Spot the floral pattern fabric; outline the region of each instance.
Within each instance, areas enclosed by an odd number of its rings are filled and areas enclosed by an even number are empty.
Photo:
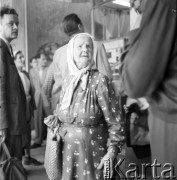
[[[65,180],[75,180],[73,179],[82,180],[103,180],[103,170],[96,170],[100,162],[102,157],[110,150],[115,153],[118,153],[125,140],[123,124],[124,124],[120,117],[119,103],[111,84],[107,77],[95,70],[91,70],[89,73],[89,78],[86,90],[81,89],[82,81],[80,81],[74,92],[71,103],[70,107],[62,111],[59,104],[57,107],[56,112],[62,124],[60,132],[62,134],[63,142],[63,172],[62,179]],[[61,96],[61,101],[64,94],[65,90],[72,78],[70,75],[64,82],[63,89],[63,93]]]

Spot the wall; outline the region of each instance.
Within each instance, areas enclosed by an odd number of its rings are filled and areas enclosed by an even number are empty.
[[[66,3],[60,2],[57,0],[27,0],[27,5],[28,31],[28,50],[29,56],[30,58],[35,55],[39,47],[46,43],[55,42],[59,44],[63,44],[64,42],[68,40],[68,38],[63,32],[61,26],[61,24],[63,17],[67,15],[67,14],[74,13],[78,14],[82,21],[85,27],[86,31],[91,33],[91,4],[89,3]]]
[[[19,34],[18,39],[13,41],[13,45],[14,49],[22,49],[25,55],[27,60],[34,56],[39,48],[46,43],[55,42],[61,45],[69,39],[62,31],[61,24],[63,17],[71,13],[75,13],[79,15],[85,27],[85,31],[91,33],[91,3],[68,3],[60,2],[60,0],[0,0],[1,4],[4,3],[8,3],[16,9],[19,14],[20,25],[19,26]],[[127,26],[121,25],[121,29],[119,34],[117,23],[122,24],[126,21],[119,22],[116,14],[113,21],[113,15],[109,14],[104,17],[102,13],[98,16],[99,13],[95,13],[95,17],[94,18],[97,24],[100,26],[100,23],[105,24],[108,28],[106,33],[112,38],[116,38],[124,35],[120,32],[126,32]],[[97,37],[99,40],[98,28],[97,31]],[[114,27],[116,28],[110,30],[109,27]]]
[[[116,39],[118,38],[125,37],[128,33],[130,29],[130,16],[128,12],[124,12],[118,11],[115,9],[113,10],[109,8],[104,7],[100,7],[100,8],[95,9],[94,14],[94,18],[96,26],[95,28],[100,24],[100,30],[102,27],[103,35],[102,40]],[[97,34],[97,29],[94,30],[96,31],[95,34]],[[99,35],[98,36],[99,38]]]

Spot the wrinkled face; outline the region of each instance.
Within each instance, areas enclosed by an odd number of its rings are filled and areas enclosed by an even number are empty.
[[[25,61],[24,56],[21,52],[17,54],[16,57],[15,62],[17,69],[21,69],[21,68],[25,67]]]
[[[45,55],[43,54],[41,54],[40,57],[37,62],[39,67],[43,67],[43,68],[47,66],[47,59]]]
[[[11,42],[12,40],[17,38],[18,34],[18,26],[19,22],[18,17],[17,15],[7,14],[5,14],[0,20],[0,32],[1,36],[5,38],[8,42]]]
[[[79,68],[77,69],[82,69],[86,67],[91,63],[93,54],[93,44],[92,40],[89,36],[85,35],[79,35],[81,36],[77,36],[74,41],[74,61],[76,65]]]

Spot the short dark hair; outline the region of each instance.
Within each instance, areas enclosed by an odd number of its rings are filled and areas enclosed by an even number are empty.
[[[30,58],[29,62],[32,63],[33,59],[37,60],[36,59],[36,56],[32,56],[34,57]]]
[[[11,15],[9,14],[16,15],[18,16],[18,14],[15,9],[8,6],[4,6],[0,8],[0,18],[1,18],[6,14],[8,14]]]
[[[45,52],[41,51],[39,51],[35,57],[37,59],[39,59],[40,58],[42,54],[46,56],[47,56]]]
[[[82,21],[81,20],[76,14],[72,13],[73,14],[70,14],[64,17],[63,21],[62,22],[64,33],[68,35],[68,36],[72,36],[74,34],[79,32],[80,30],[78,26],[78,25],[82,25]]]

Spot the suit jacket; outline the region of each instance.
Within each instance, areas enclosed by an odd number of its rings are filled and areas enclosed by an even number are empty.
[[[67,60],[67,48],[68,44],[65,45],[61,47],[57,50],[56,51],[54,55],[53,61],[49,68],[46,79],[43,86],[44,93],[47,95],[48,99],[52,98],[52,109],[54,110],[58,102],[62,86],[63,80],[68,74],[69,73],[68,69]],[[103,44],[96,41],[94,43],[94,59],[96,66],[101,73],[107,76],[111,79],[112,79],[112,73],[110,65],[108,61],[105,49]]]
[[[11,56],[10,52],[5,42],[1,39],[0,40],[0,129],[4,129],[7,128],[8,133],[12,135],[17,135],[24,134],[26,130],[26,120],[25,122],[26,114],[26,98],[23,86],[17,70],[14,62],[14,58],[12,57]]]
[[[40,79],[39,74],[39,70],[36,68],[34,68],[30,70],[30,78],[33,90],[34,97],[36,106],[37,108],[39,104],[40,99],[41,100],[42,100],[44,107],[49,107],[49,103],[47,98],[43,91],[42,87],[45,80],[48,68],[46,68],[43,70],[42,81]]]
[[[130,48],[128,53],[125,57],[123,64],[122,73],[122,77],[124,88],[127,94],[131,97],[136,98],[145,96],[147,98],[150,105],[150,111],[153,116],[166,121],[170,122],[177,123],[177,29],[176,0],[148,0],[147,2],[145,11],[144,11],[140,28],[138,30],[131,38]]]
[[[34,96],[34,86],[33,88],[32,83],[28,72],[24,71],[23,72],[30,82],[30,87],[29,94],[31,98],[29,102],[28,107],[29,109],[27,111],[27,117],[30,117],[28,118],[27,118],[27,122],[31,120],[31,118],[34,114],[34,109],[35,111],[36,107]]]

